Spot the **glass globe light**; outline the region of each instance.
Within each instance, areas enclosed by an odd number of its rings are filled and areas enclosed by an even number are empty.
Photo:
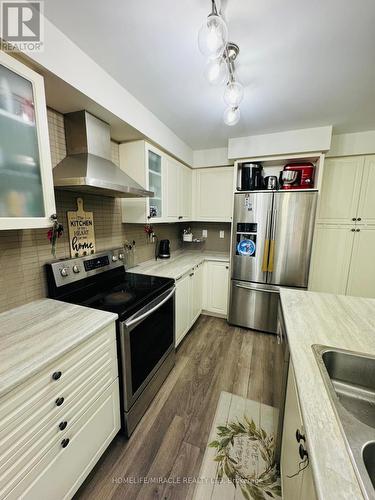
[[[228,40],[228,32],[226,24],[221,17],[215,14],[210,14],[207,19],[200,29],[198,35],[198,45],[202,54],[210,59],[215,59],[222,56]]]
[[[240,118],[240,109],[237,107],[229,107],[225,109],[223,117],[224,123],[229,126],[233,126],[237,124],[239,122]]]
[[[227,105],[231,107],[238,107],[238,106],[242,100],[244,95],[244,90],[242,85],[238,82],[232,81],[234,82],[229,82],[226,87],[224,94],[224,100]]]
[[[210,60],[207,64],[204,72],[205,76],[209,83],[213,85],[217,85],[221,84],[228,79],[228,69],[225,61],[222,57],[214,60]]]

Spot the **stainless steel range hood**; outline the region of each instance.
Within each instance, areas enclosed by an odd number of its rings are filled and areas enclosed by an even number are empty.
[[[60,189],[91,193],[110,197],[129,198],[154,196],[154,193],[146,190],[111,161],[111,152],[110,129],[109,125],[86,111],[82,110],[64,115],[67,151],[67,156],[53,170],[54,186]]]

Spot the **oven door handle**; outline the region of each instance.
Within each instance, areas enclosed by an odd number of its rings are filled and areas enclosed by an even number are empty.
[[[144,319],[160,308],[160,307],[172,297],[175,292],[176,287],[174,286],[171,291],[163,300],[156,304],[153,308],[138,316],[133,316],[130,320],[125,322],[124,324],[125,328],[128,328],[134,324]]]

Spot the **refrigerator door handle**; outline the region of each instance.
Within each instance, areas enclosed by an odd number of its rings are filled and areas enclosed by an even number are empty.
[[[276,228],[277,216],[277,212],[276,208],[273,212],[273,217],[272,230],[270,244],[269,256],[268,267],[268,272],[272,273],[274,268],[274,264],[275,246],[275,238]]]
[[[268,269],[268,261],[269,255],[270,241],[268,237],[269,229],[270,212],[269,210],[267,211],[266,224],[265,239],[263,256],[262,265],[262,273],[266,273]]]
[[[279,294],[279,291],[274,289],[266,289],[257,287],[253,287],[253,286],[236,283],[235,286],[235,287],[244,289],[249,290],[262,292],[269,293],[274,293]]]

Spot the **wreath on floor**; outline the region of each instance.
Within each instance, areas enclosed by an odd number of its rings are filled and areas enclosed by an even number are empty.
[[[238,421],[229,423],[224,426],[221,425],[217,427],[217,439],[209,443],[209,447],[216,448],[217,450],[214,460],[218,463],[217,477],[220,482],[224,475],[233,483],[234,487],[240,486],[242,493],[247,500],[269,500],[278,496],[281,497],[281,488],[278,480],[278,476],[275,461],[275,446],[274,437],[271,433],[269,436],[263,428],[258,428],[253,420],[244,416],[243,422]],[[265,463],[265,469],[256,477],[247,477],[241,469],[241,465],[232,456],[236,438],[246,438],[254,442],[260,455],[263,459]]]

